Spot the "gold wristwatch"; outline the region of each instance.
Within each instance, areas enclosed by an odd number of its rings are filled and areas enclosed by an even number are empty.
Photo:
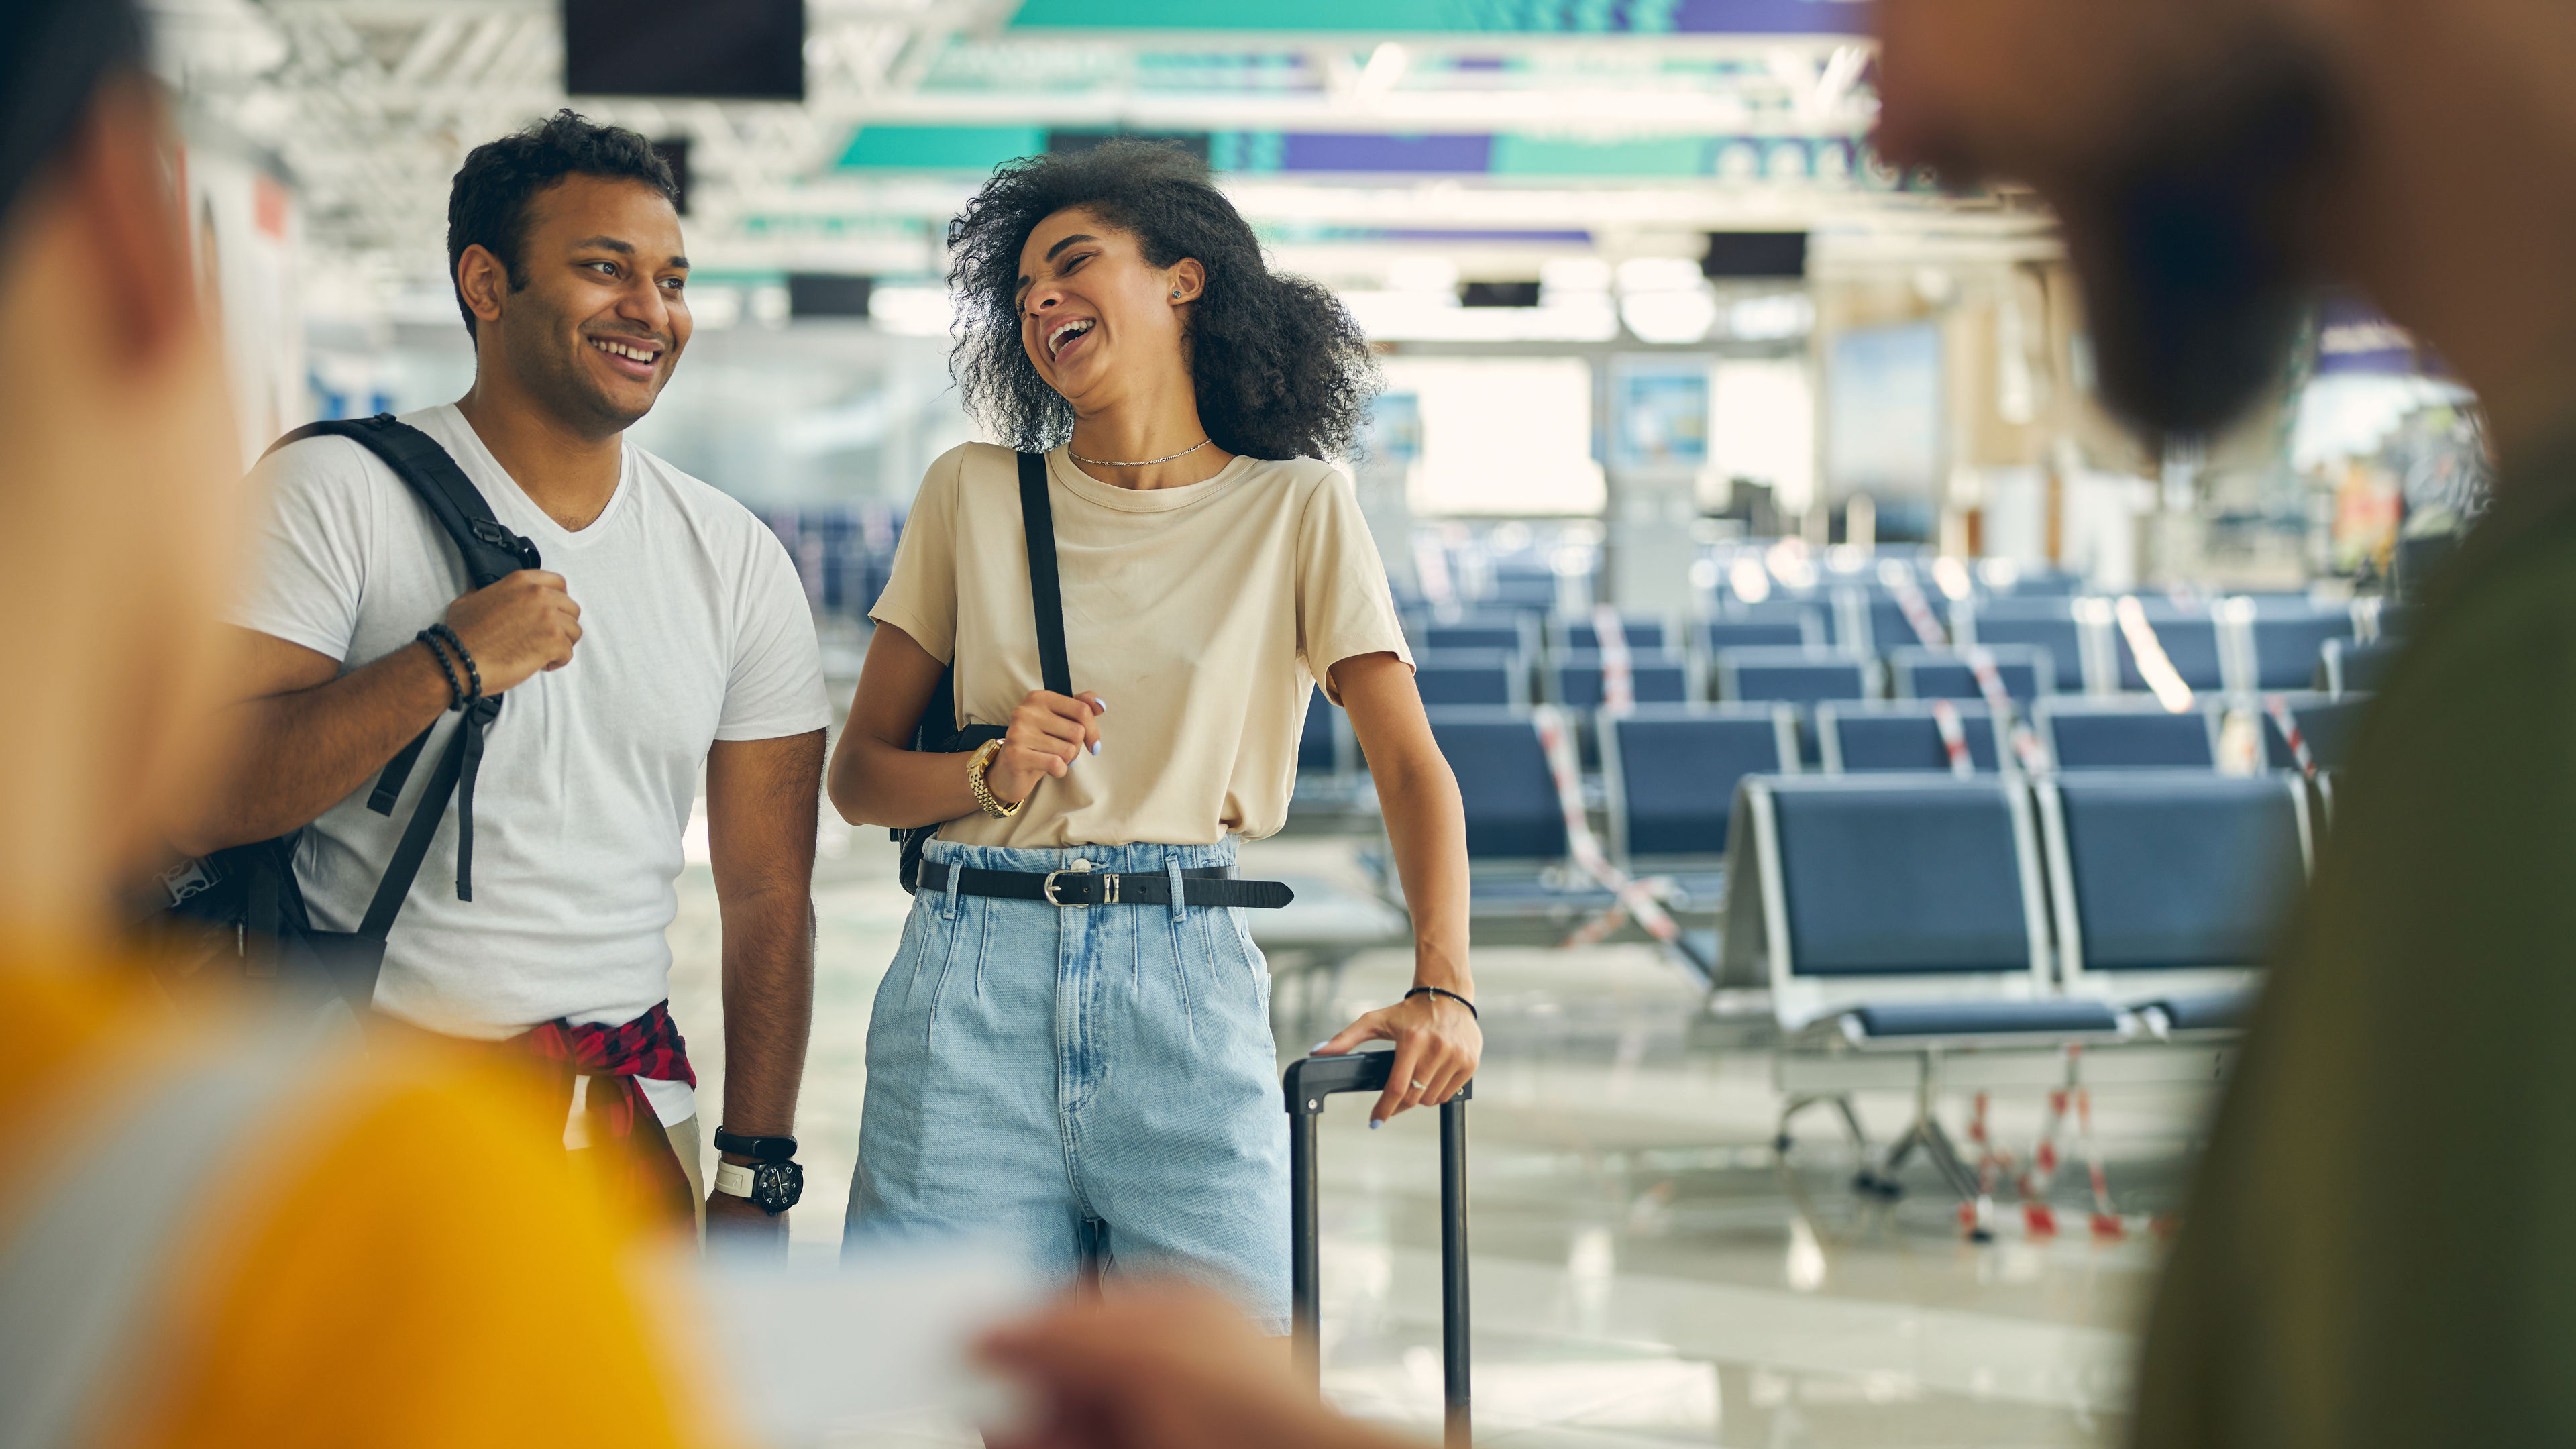
[[[970,760],[967,772],[971,791],[980,808],[992,818],[1006,819],[1014,817],[1025,804],[1027,800],[1005,804],[993,795],[987,784],[987,769],[1001,747],[1002,741],[992,739],[979,747]]]

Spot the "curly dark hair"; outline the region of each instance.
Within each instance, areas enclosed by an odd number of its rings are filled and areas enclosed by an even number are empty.
[[[568,108],[552,117],[472,149],[453,179],[448,209],[447,245],[451,286],[465,248],[480,244],[503,262],[513,292],[528,285],[521,256],[534,197],[572,174],[627,180],[653,188],[677,205],[678,193],[672,170],[647,139],[630,130],[593,123]],[[457,301],[470,335],[475,334],[476,320],[457,287]]]
[[[951,371],[975,414],[1015,447],[1039,451],[1070,437],[1072,407],[1044,381],[1023,348],[1016,290],[1022,248],[1045,217],[1078,206],[1138,238],[1147,261],[1160,269],[1194,257],[1208,270],[1204,291],[1190,309],[1187,337],[1197,405],[1210,437],[1227,452],[1264,459],[1351,456],[1379,379],[1364,335],[1332,292],[1309,279],[1269,271],[1256,236],[1196,157],[1170,143],[1119,137],[1084,150],[1006,162],[948,226],[949,281],[958,309]]]

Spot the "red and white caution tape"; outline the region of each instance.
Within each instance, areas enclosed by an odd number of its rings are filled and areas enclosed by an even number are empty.
[[[1635,702],[1633,664],[1618,611],[1610,604],[1595,606],[1592,619],[1601,660],[1604,708],[1622,715],[1634,709]]]
[[[1644,931],[1658,941],[1678,946],[1681,932],[1648,883],[1633,880],[1611,862],[1590,827],[1582,796],[1579,764],[1571,720],[1565,712],[1551,705],[1534,708],[1533,717],[1553,778],[1571,854],[1576,864],[1617,899],[1604,918],[1614,911],[1633,917]],[[1598,925],[1594,941],[1616,929],[1616,921],[1603,926],[1598,916],[1567,939],[1568,946]]]
[[[1889,591],[1921,644],[1932,649],[1946,649],[1949,641],[1920,588],[1909,577],[1888,581]]]
[[[2285,699],[2278,693],[2263,696],[2263,708],[2284,739],[2297,767],[2305,776],[2314,777],[2317,773],[2316,761]]]
[[[1946,698],[1932,700],[1932,715],[1953,774],[1963,776],[1973,775],[1974,767],[1959,710],[1954,702]]]
[[[2089,1090],[2073,1080],[2078,1069],[2082,1047],[2066,1048],[2070,1085],[2052,1090],[2048,1098],[2048,1111],[2032,1154],[2033,1171],[2020,1184],[2027,1230],[2036,1235],[2055,1232],[2056,1218],[2045,1197],[2060,1160],[2059,1138],[2071,1103],[2078,1130],[2078,1147],[2085,1160],[2094,1204],[2089,1226],[2095,1235],[2113,1239],[2124,1235],[2128,1226],[2112,1206],[2106,1173],[2092,1125]]]
[[[1959,650],[1994,718],[2011,721],[2009,735],[2014,751],[2026,772],[2038,773],[2046,761],[2035,734],[2020,717],[1989,651],[1969,645]],[[1890,591],[1919,639],[1929,648],[1946,648],[1948,643],[1922,591],[1910,581],[1890,582]],[[1949,725],[1942,725],[1944,745],[1952,749],[1953,770],[1964,775],[1973,770],[1958,765],[1964,741],[1953,747],[1951,731],[1958,725],[1954,710]],[[1935,721],[1941,723],[1941,711],[1936,705]]]

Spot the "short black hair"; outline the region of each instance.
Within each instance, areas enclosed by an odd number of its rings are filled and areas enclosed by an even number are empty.
[[[512,291],[527,283],[521,256],[534,197],[569,176],[577,174],[630,181],[653,188],[677,206],[677,187],[670,168],[645,137],[620,127],[598,125],[567,108],[554,116],[472,150],[453,179],[449,203],[447,243],[450,280],[470,336],[476,332],[476,320],[456,283],[457,265],[468,246],[482,245],[504,264]]]
[[[1136,237],[1147,260],[1159,269],[1193,257],[1208,270],[1204,293],[1191,307],[1187,335],[1196,402],[1211,439],[1228,452],[1262,459],[1351,456],[1379,379],[1365,337],[1335,294],[1312,280],[1270,271],[1255,232],[1210,178],[1205,162],[1171,143],[1121,137],[1090,148],[1005,163],[949,225],[950,283],[959,318],[950,368],[972,408],[1004,441],[1034,451],[1069,438],[1074,418],[1070,405],[1043,380],[1022,345],[1018,280],[1021,249],[1040,222],[1058,211],[1081,206]]]
[[[0,50],[0,220],[5,220],[27,187],[73,136],[99,87],[116,74],[140,71],[144,60],[143,27],[132,0],[27,0],[6,22],[11,34]]]

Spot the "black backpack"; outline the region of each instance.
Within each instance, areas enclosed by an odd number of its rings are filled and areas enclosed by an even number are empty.
[[[452,796],[458,806],[457,885],[458,899],[471,901],[472,795],[487,731],[503,700],[492,695],[469,707],[441,757],[357,931],[348,933],[314,930],[293,868],[297,832],[181,862],[158,876],[159,895],[147,904],[171,934],[213,939],[214,951],[192,968],[201,972],[230,953],[240,976],[293,994],[340,998],[360,1012],[371,1004],[388,937]],[[268,452],[314,436],[348,437],[374,452],[426,504],[461,556],[473,590],[485,587],[510,573],[541,566],[536,545],[500,524],[484,498],[437,441],[386,413],[371,418],[317,422],[286,434]],[[369,809],[390,817],[430,735],[426,730],[391,759],[368,798]]]
[[[1017,455],[1021,507],[1044,688],[1068,696],[1072,691],[1064,636],[1060,588],[1044,455],[1022,452]],[[914,733],[912,749],[925,752],[962,753],[1006,736],[1005,728],[991,725],[959,726],[956,715],[954,648],[951,663],[944,669]],[[934,824],[889,832],[901,846],[899,880],[906,892],[916,892],[924,846],[941,826]]]

